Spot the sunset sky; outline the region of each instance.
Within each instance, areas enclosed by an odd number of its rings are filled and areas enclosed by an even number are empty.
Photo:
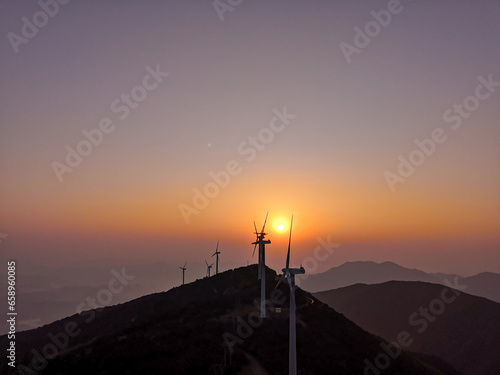
[[[268,265],[276,270],[284,267],[289,216],[294,215],[292,264],[298,265],[313,254],[319,238],[340,244],[339,248],[310,273],[319,272],[346,262],[360,260],[393,261],[407,267],[469,275],[484,271],[500,272],[500,84],[486,87],[484,81],[500,82],[500,1],[402,0],[389,22],[366,46],[346,58],[340,43],[355,46],[355,27],[362,29],[375,19],[371,11],[387,10],[389,1],[246,1],[219,15],[211,1],[72,1],[64,5],[26,42],[13,46],[9,32],[22,36],[23,16],[29,21],[42,9],[37,2],[8,0],[0,3],[0,117],[1,131],[0,142],[0,233],[9,234],[0,245],[0,257],[60,266],[102,264],[112,267],[133,263],[203,261],[211,255],[220,239],[222,269],[252,263],[253,219],[260,228],[268,210]],[[401,156],[407,160],[417,146],[415,141],[427,139],[441,127],[445,138],[406,179],[390,188],[385,172],[397,174]],[[100,141],[72,170],[57,177],[54,161],[65,165],[68,151],[87,139],[82,132],[98,128],[103,119],[112,120]],[[203,208],[193,207],[194,189],[203,191],[214,179],[209,175],[226,169],[229,162],[234,174]],[[470,107],[457,130],[442,117],[455,103]],[[125,110],[122,95],[135,95],[139,100]],[[189,206],[198,210],[187,219],[180,208]],[[258,146],[252,146],[251,137],[257,137]],[[289,118],[278,119],[285,109]]]

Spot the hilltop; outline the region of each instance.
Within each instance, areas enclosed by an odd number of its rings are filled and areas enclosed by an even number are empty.
[[[43,366],[40,357],[32,363],[34,353],[50,353],[48,346],[54,336],[62,348],[56,358],[47,360],[41,374],[178,374],[286,374],[288,366],[288,286],[283,284],[273,293],[278,277],[272,269],[266,269],[267,297],[274,296],[268,319],[261,321],[258,316],[259,284],[256,265],[229,271],[163,292],[145,296],[126,303],[105,308],[99,311],[90,310],[29,331],[19,333],[17,337],[18,363],[23,363],[25,374],[33,364]],[[367,332],[307,292],[297,288],[297,350],[299,375],[337,374],[344,375],[363,374],[367,361],[373,363],[383,351],[381,344],[387,345],[382,339]],[[453,375],[458,374],[452,367],[437,358],[404,351],[391,360],[383,374],[434,375]],[[65,341],[62,333],[69,328],[73,336]],[[3,373],[7,373],[7,362],[3,358],[0,364]],[[0,341],[4,347],[7,343],[6,336],[1,336]]]

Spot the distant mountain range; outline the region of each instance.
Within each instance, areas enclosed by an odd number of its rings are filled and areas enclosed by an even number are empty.
[[[457,275],[451,274],[436,273],[432,274],[416,269],[409,269],[392,262],[388,262],[378,263],[370,261],[358,261],[356,262],[348,262],[322,273],[310,275],[300,276],[300,287],[305,290],[313,292],[335,289],[359,283],[366,284],[376,284],[394,280],[399,281],[419,281],[431,283],[445,284],[450,283],[465,286],[468,294],[484,297],[496,302],[500,302],[500,274],[485,272],[469,277],[462,277]]]
[[[106,286],[112,276],[109,268],[102,266],[93,267],[53,269],[43,274],[25,274],[20,278],[17,293],[17,308],[23,312],[17,323],[17,330],[21,331],[36,328],[75,313],[79,304],[88,298],[93,297]],[[315,292],[360,283],[372,284],[393,280],[405,280],[441,283],[446,279],[454,283],[456,276],[458,284],[467,286],[467,293],[485,297],[500,303],[500,274],[484,273],[466,278],[455,275],[441,274],[427,274],[422,271],[408,269],[389,262],[379,264],[372,262],[350,262],[321,274],[311,275],[306,274],[307,279],[297,279],[303,289]],[[122,303],[144,295],[166,290],[181,283],[182,277],[178,267],[164,262],[158,262],[148,265],[126,267],[127,273],[136,276],[122,292],[113,295],[112,305]],[[205,265],[189,264],[187,275],[193,280],[193,275],[202,275],[205,271]],[[7,333],[7,326],[0,327],[0,334]],[[0,295],[0,299],[6,300],[6,289]],[[6,278],[5,270],[0,270],[0,276]]]
[[[77,307],[88,298],[95,297],[100,290],[108,288],[109,279],[113,277],[109,268],[101,266],[91,267],[86,266],[79,268],[55,268],[43,274],[23,274],[17,285],[17,309],[23,313],[18,316],[16,327],[18,331],[22,331],[35,328],[73,314],[77,311]],[[113,294],[112,305],[125,302],[144,295],[166,290],[181,283],[182,277],[177,266],[170,265],[164,262],[158,262],[153,264],[133,267],[126,267],[127,273],[136,277],[119,293]],[[0,291],[0,299],[7,300],[7,290]],[[7,333],[7,326],[1,325],[0,334]],[[0,277],[7,278],[4,270],[0,270]],[[206,267],[203,263],[203,272]]]
[[[408,332],[414,342],[406,349],[439,356],[467,375],[494,375],[500,373],[500,304],[487,299],[458,292],[454,292],[445,286],[420,282],[398,281],[391,281],[385,283],[372,285],[358,284],[333,290],[314,293],[316,297],[341,313],[367,331],[379,335],[389,341],[396,341],[401,332]]]
[[[36,329],[18,333],[16,337],[17,369],[10,369],[4,355],[0,359],[0,373],[5,374],[32,374],[34,369],[40,374],[121,374],[214,374],[238,375],[250,374],[275,375],[288,373],[288,308],[289,288],[284,282],[274,291],[278,275],[272,270],[266,269],[267,295],[273,297],[268,318],[261,320],[258,313],[259,309],[260,283],[257,279],[257,266],[253,265],[229,271],[160,293],[148,295],[129,302],[99,310],[85,311]],[[460,375],[455,369],[441,359],[434,356],[397,350],[382,339],[367,332],[305,291],[296,289],[298,373],[302,375],[375,375],[382,366],[384,375]],[[9,338],[0,335],[0,347],[9,348]]]

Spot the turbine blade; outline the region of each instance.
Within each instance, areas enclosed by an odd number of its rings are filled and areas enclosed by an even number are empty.
[[[258,233],[257,230],[255,221],[253,221],[255,232],[256,235]]]
[[[279,280],[275,287],[273,288],[275,289],[279,288],[278,287],[285,278],[285,275],[284,274],[279,276]]]
[[[257,242],[254,247],[252,258],[255,254],[255,251],[257,246]]]
[[[287,254],[286,265],[286,269],[289,269],[290,253],[291,237],[292,231],[293,219],[293,215],[292,215],[290,227],[289,241]]]
[[[267,211],[266,216],[262,230],[261,234],[262,233],[264,233],[265,227],[267,220],[268,216],[268,212]]]
[[[187,263],[186,261],[183,267],[185,268],[187,264]]]

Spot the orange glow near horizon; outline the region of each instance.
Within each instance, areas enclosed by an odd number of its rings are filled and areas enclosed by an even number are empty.
[[[451,189],[445,198],[434,195],[431,191],[393,196],[375,186],[365,186],[361,189],[340,187],[334,182],[325,181],[317,186],[297,181],[287,189],[286,183],[276,183],[265,186],[254,186],[248,181],[254,176],[248,175],[236,180],[197,215],[193,215],[189,224],[184,221],[177,206],[182,202],[189,202],[189,189],[175,189],[159,186],[154,189],[136,186],[119,189],[115,187],[72,191],[68,183],[67,193],[63,195],[44,190],[42,185],[23,201],[30,211],[15,209],[19,202],[3,202],[2,211],[10,217],[9,226],[1,229],[15,236],[27,238],[26,232],[48,239],[56,239],[65,244],[56,250],[61,257],[75,246],[86,246],[79,254],[82,259],[93,258],[168,259],[181,248],[184,255],[196,259],[199,253],[211,248],[220,240],[225,260],[235,259],[245,265],[246,261],[255,262],[252,251],[255,238],[253,220],[260,232],[267,212],[269,216],[266,227],[267,237],[273,243],[268,249],[269,264],[280,268],[286,255],[291,215],[293,215],[292,258],[294,265],[311,255],[319,237],[341,244],[340,252],[350,244],[369,243],[376,247],[382,244],[398,248],[398,254],[409,252],[408,247],[416,243],[434,241],[441,244],[447,242],[499,243],[497,224],[500,220],[498,207],[492,207],[487,195],[476,196],[469,203],[457,199]],[[37,204],[38,196],[44,196],[44,206]]]
[[[497,123],[499,90],[491,90],[500,79],[496,72],[498,60],[498,1],[482,7],[471,1],[460,5],[462,12],[450,18],[448,5],[421,1],[417,11],[405,11],[402,20],[363,55],[353,55],[350,65],[332,37],[345,38],[370,10],[367,4],[347,1],[297,2],[285,8],[259,1],[231,15],[224,28],[203,2],[171,1],[136,1],[118,8],[114,2],[100,1],[99,17],[113,22],[96,22],[96,9],[90,1],[78,4],[78,21],[45,28],[38,40],[19,46],[21,53],[3,53],[0,154],[2,177],[0,188],[0,233],[10,235],[0,243],[0,253],[14,256],[23,251],[41,258],[99,262],[101,258],[168,259],[178,257],[181,266],[186,253],[201,261],[220,239],[225,261],[232,255],[240,265],[251,259],[254,223],[260,231],[266,216],[270,258],[283,263],[293,214],[292,248],[295,262],[310,256],[320,239],[329,238],[346,250],[366,243],[366,259],[391,259],[382,247],[389,243],[407,264],[448,260],[465,263],[475,259],[484,270],[492,264],[500,271],[500,128]],[[19,29],[19,18],[31,11],[26,2],[11,1],[5,14],[5,30]],[[485,96],[473,111],[457,110],[455,103],[467,104],[479,87]],[[422,14],[432,14],[424,31],[403,26],[422,22]],[[107,132],[99,126],[105,118],[112,120]],[[485,259],[486,248],[498,253]],[[340,251],[328,261],[339,262]],[[353,251],[343,258],[358,259]],[[425,46],[425,54],[414,47]],[[462,14],[468,23],[458,22]],[[147,81],[151,89],[141,89]]]
[[[55,195],[50,192],[33,192],[33,198],[27,199],[25,203],[30,206],[30,215],[28,220],[25,212],[9,208],[10,201],[3,204],[4,211],[10,215],[12,227],[29,227],[33,230],[64,233],[90,232],[134,234],[144,236],[211,239],[215,236],[236,241],[254,234],[253,219],[260,231],[267,211],[269,215],[266,231],[271,233],[275,240],[287,238],[292,214],[294,215],[293,240],[301,241],[331,234],[340,242],[347,241],[428,238],[484,237],[495,235],[500,215],[489,204],[488,197],[476,197],[474,202],[457,201],[450,191],[448,200],[421,193],[418,197],[392,196],[369,186],[362,190],[340,189],[330,183],[314,188],[305,183],[287,189],[284,183],[274,184],[272,192],[266,187],[247,186],[244,177],[210,202],[207,208],[192,216],[189,225],[184,222],[177,205],[183,201],[182,192],[166,192],[162,187],[152,190],[137,187],[119,191],[100,189],[70,192],[66,195]],[[36,194],[44,194],[45,208],[36,204]],[[469,214],[463,215],[464,209]]]

